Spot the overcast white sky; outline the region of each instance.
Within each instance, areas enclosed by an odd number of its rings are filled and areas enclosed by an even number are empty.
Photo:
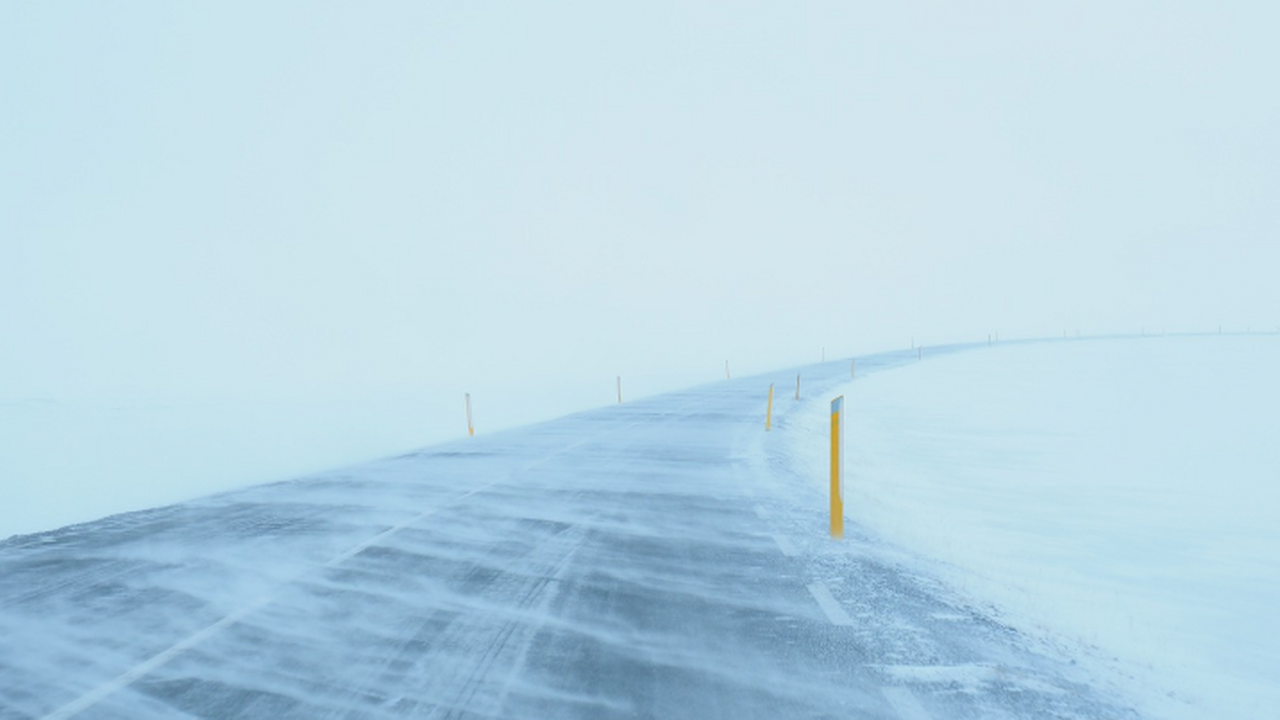
[[[1061,2],[724,3],[648,2],[432,2],[4,3],[0,15],[0,397],[180,401],[192,398],[410,393],[451,429],[458,426],[462,392],[508,396],[537,415],[610,402],[617,373],[638,393],[716,379],[728,358],[744,372],[830,357],[930,342],[1082,332],[1280,327],[1280,92],[1280,6],[1275,3]]]

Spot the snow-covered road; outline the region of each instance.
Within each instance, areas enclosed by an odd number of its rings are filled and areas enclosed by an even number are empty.
[[[826,391],[848,380],[848,364],[840,362],[725,382],[433,448],[368,465],[0,542],[0,718],[479,718],[1122,718],[1135,716],[1050,644],[1029,639],[957,603],[947,587],[888,556],[855,526],[839,544],[826,538],[825,504],[814,503],[785,457],[786,421],[764,432],[766,387],[777,382],[776,418],[830,399]],[[912,352],[859,360],[859,375],[916,359]],[[803,402],[790,397],[796,372],[803,372]]]

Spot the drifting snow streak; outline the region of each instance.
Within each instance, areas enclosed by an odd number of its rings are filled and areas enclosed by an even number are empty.
[[[924,709],[916,698],[909,690],[899,687],[890,687],[883,690],[885,697],[903,720],[932,720],[930,715]]]
[[[60,720],[71,717],[96,704],[107,696],[155,670],[183,652],[193,647],[271,601],[268,595],[252,601],[244,607],[205,628],[131,669],[112,681],[103,685],[73,702],[46,716],[43,720]],[[392,527],[356,545],[325,563],[324,567],[334,567],[374,545],[385,540],[395,533],[434,514],[438,508],[433,508],[405,522]],[[463,500],[492,485],[491,484],[463,494],[456,499]]]
[[[114,680],[81,697],[56,711],[45,716],[44,720],[61,720],[74,716],[91,707],[109,695],[157,669],[179,654],[198,644],[264,604],[268,600],[264,598],[256,602],[200,631],[144,662],[136,666]]]

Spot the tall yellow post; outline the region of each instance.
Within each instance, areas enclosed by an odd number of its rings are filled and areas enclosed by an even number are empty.
[[[469,393],[465,394],[466,413],[469,436],[474,436],[474,428],[472,420],[471,398]]]
[[[830,511],[830,533],[832,538],[839,539],[843,537],[843,459],[842,455],[843,433],[843,395],[833,400],[831,404],[831,450]]]
[[[766,419],[766,431],[770,431],[771,427],[771,412],[773,400],[774,389],[774,385],[772,382],[769,388],[767,408]]]

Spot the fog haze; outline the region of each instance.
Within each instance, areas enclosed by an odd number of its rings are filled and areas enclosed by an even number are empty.
[[[0,397],[114,402],[389,397],[420,407],[423,441],[462,434],[462,392],[472,392],[490,428],[612,402],[617,374],[629,397],[721,378],[725,359],[744,372],[917,344],[1046,334],[1275,329],[1280,106],[1275,88],[1277,9],[1269,3],[1182,4],[858,3],[556,3],[288,3],[11,5],[0,11],[0,338]]]

